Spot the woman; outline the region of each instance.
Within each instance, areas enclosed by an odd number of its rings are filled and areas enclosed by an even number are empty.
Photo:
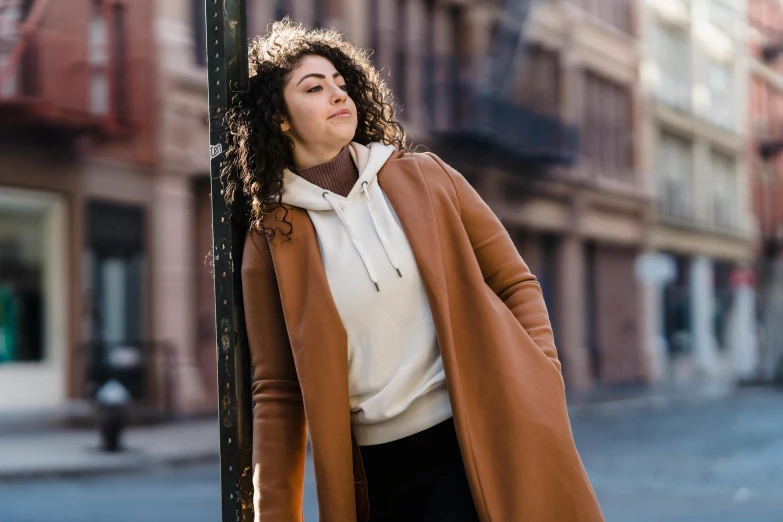
[[[603,520],[598,504],[574,445],[553,335],[539,285],[519,255],[503,226],[462,176],[434,155],[407,151],[402,127],[394,119],[392,97],[364,52],[353,47],[334,31],[309,31],[284,20],[250,45],[250,81],[227,120],[234,142],[228,157],[237,170],[252,213],[242,261],[243,302],[253,369],[253,474],[256,521],[300,521],[307,430],[310,434],[321,520],[329,522],[380,521],[591,522]]]

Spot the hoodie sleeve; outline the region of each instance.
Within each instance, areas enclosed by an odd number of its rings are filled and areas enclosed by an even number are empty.
[[[497,217],[474,189],[461,174],[433,154],[427,154],[435,160],[446,173],[454,185],[459,211],[463,225],[468,236],[486,284],[501,298],[536,344],[560,372],[561,366],[555,346],[553,332],[539,283],[519,254],[508,233]]]
[[[253,372],[251,388],[253,401],[253,448],[252,455],[255,522],[277,521],[292,522],[302,520],[302,501],[306,448],[306,429],[302,395],[287,334],[280,297],[266,238],[251,231],[246,236],[241,271],[245,320]]]

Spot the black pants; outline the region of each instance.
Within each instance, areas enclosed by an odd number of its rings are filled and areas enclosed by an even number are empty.
[[[360,448],[366,476],[369,496],[370,522],[478,522],[478,516],[472,500],[452,419],[450,419],[427,430],[393,442],[378,445],[364,446]]]

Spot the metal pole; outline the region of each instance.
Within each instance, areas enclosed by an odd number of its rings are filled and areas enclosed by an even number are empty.
[[[223,117],[230,106],[233,93],[247,85],[247,44],[244,0],[206,0],[206,38],[209,104],[211,193],[213,224],[213,250],[216,315],[220,450],[221,501],[221,522],[249,522],[253,520],[251,455],[252,451],[252,418],[250,388],[250,368],[242,303],[240,270],[246,217],[240,190],[232,209],[225,202],[224,184],[221,175],[227,143]]]

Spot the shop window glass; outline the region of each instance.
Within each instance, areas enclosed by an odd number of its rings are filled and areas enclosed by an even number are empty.
[[[0,365],[13,363],[42,361],[44,354],[44,301],[43,274],[44,214],[39,211],[18,209],[0,210]]]

